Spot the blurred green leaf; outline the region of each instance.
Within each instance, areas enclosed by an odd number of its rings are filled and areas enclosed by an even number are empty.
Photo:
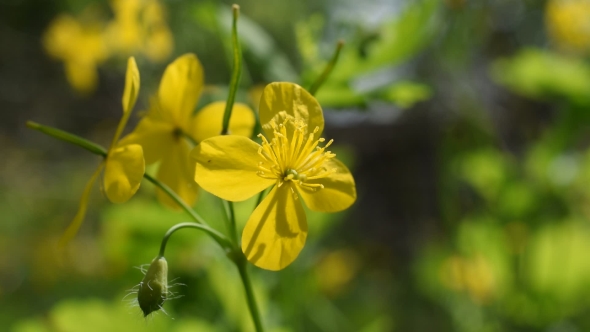
[[[432,91],[430,87],[424,84],[416,83],[407,81],[403,81],[394,84],[380,92],[379,95],[382,99],[392,102],[404,109],[412,107],[415,103],[429,99],[432,95]]]
[[[575,103],[590,104],[590,65],[580,59],[567,57],[538,49],[528,48],[522,50],[512,57],[496,60],[491,67],[491,75],[494,80],[515,92],[531,98],[540,99],[545,99],[549,97],[556,97],[565,98]]]
[[[439,0],[421,0],[410,2],[399,17],[383,24],[377,32],[377,37],[366,46],[365,56],[354,47],[347,47],[343,48],[338,66],[331,76],[333,81],[348,81],[355,77],[375,70],[381,67],[396,65],[408,59],[426,46],[436,31],[437,10],[440,4]]]
[[[468,153],[460,159],[460,173],[464,179],[472,185],[481,194],[486,198],[492,200],[496,199],[508,176],[508,165],[502,153],[493,149],[483,149]]]

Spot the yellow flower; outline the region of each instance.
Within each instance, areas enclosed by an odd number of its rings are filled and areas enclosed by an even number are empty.
[[[88,93],[94,90],[98,80],[98,76],[96,66],[107,59],[108,55],[108,50],[102,38],[102,30],[101,25],[95,22],[91,23],[83,24],[78,20],[68,15],[59,15],[49,26],[43,37],[43,43],[46,50],[49,55],[64,62],[66,75],[68,81],[73,88],[82,93]]]
[[[144,53],[151,61],[158,62],[165,60],[172,52],[174,44],[172,35],[165,19],[165,12],[163,7],[157,0],[112,0],[111,4],[114,14],[114,19],[107,27],[107,36],[112,48],[121,53],[128,55],[140,51]]]
[[[203,88],[203,69],[195,54],[186,54],[177,59],[167,67],[161,80],[157,95],[152,101],[150,109],[147,114],[140,122],[134,131],[121,141],[126,144],[136,143],[142,145],[144,150],[146,165],[161,161],[157,176],[158,180],[166,184],[184,200],[187,204],[192,205],[196,200],[198,192],[198,187],[194,181],[194,168],[189,159],[189,153],[192,146],[189,140],[197,142],[220,133],[222,128],[222,121],[225,105],[224,101],[210,104],[193,116],[193,111]],[[234,134],[250,136],[255,121],[253,113],[246,105],[236,104],[233,110],[233,115],[230,124],[230,131]],[[158,188],[157,196],[161,203],[173,208],[178,208],[177,204]]]
[[[281,270],[294,261],[304,246],[307,235],[306,215],[299,201],[300,197],[312,211],[335,212],[348,208],[356,199],[355,181],[346,166],[336,159],[334,154],[324,149],[331,145],[332,139],[323,147],[317,146],[325,140],[319,137],[324,127],[322,110],[316,99],[300,86],[290,83],[271,83],[264,88],[259,107],[260,119],[265,136],[261,134],[262,146],[245,137],[233,136],[218,136],[202,141],[191,153],[196,162],[196,182],[206,190],[228,201],[242,201],[274,184],[274,188],[251,215],[242,233],[242,250],[249,261],[259,267],[270,270]]]
[[[557,43],[560,48],[566,51],[577,53],[584,53],[588,54],[590,50],[590,0],[551,0],[547,3],[546,12],[546,23],[549,34]]]
[[[124,91],[122,100],[123,110],[123,115],[119,123],[106,157],[100,164],[87,183],[81,198],[78,212],[64,234],[60,242],[62,245],[67,243],[77,232],[83,221],[86,212],[90,191],[104,167],[103,185],[106,196],[111,202],[118,203],[123,203],[133,196],[138,189],[145,170],[143,151],[142,147],[137,144],[117,144],[118,140],[128,120],[137,99],[140,86],[140,81],[139,72],[135,61],[132,56],[128,61]]]

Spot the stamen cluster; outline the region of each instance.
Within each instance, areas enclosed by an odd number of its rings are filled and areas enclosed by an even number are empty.
[[[320,128],[315,126],[313,132],[306,134],[306,125],[303,120],[289,117],[277,125],[273,120],[271,124],[274,135],[270,142],[261,134],[257,135],[262,139],[262,144],[257,153],[264,159],[258,163],[258,176],[269,179],[276,179],[279,187],[288,181],[292,181],[302,187],[315,191],[323,188],[323,184],[311,183],[307,181],[320,179],[328,176],[336,171],[335,169],[327,169],[325,163],[336,155],[330,151],[324,151],[333,143],[332,139],[323,147],[317,146],[324,142],[324,138],[314,139]]]

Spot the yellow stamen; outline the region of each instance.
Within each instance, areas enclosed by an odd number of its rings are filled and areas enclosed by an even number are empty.
[[[303,120],[287,117],[281,122],[271,121],[270,126],[273,131],[274,137],[269,140],[261,134],[257,135],[263,140],[258,152],[261,159],[257,166],[259,170],[256,174],[267,179],[276,179],[278,188],[289,181],[309,190],[316,191],[322,189],[324,185],[317,183],[309,183],[310,180],[318,180],[334,174],[335,169],[326,170],[325,163],[336,155],[325,149],[332,144],[333,140],[328,141],[324,147],[317,146],[327,140],[321,137],[316,139],[316,135],[319,131],[319,127],[315,127],[313,131],[309,133],[305,132],[306,125]]]

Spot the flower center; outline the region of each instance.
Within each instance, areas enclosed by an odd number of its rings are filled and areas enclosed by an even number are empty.
[[[324,151],[333,143],[332,139],[323,147],[317,146],[324,142],[324,138],[315,138],[320,127],[316,127],[309,135],[305,131],[306,125],[303,120],[289,117],[278,125],[273,121],[271,125],[274,135],[270,142],[261,134],[257,135],[263,140],[258,152],[262,159],[258,164],[259,170],[256,174],[264,178],[276,179],[279,187],[286,182],[291,181],[307,189],[315,191],[323,188],[322,184],[312,182],[334,173],[337,169],[327,169],[326,162],[337,155],[329,151]]]

